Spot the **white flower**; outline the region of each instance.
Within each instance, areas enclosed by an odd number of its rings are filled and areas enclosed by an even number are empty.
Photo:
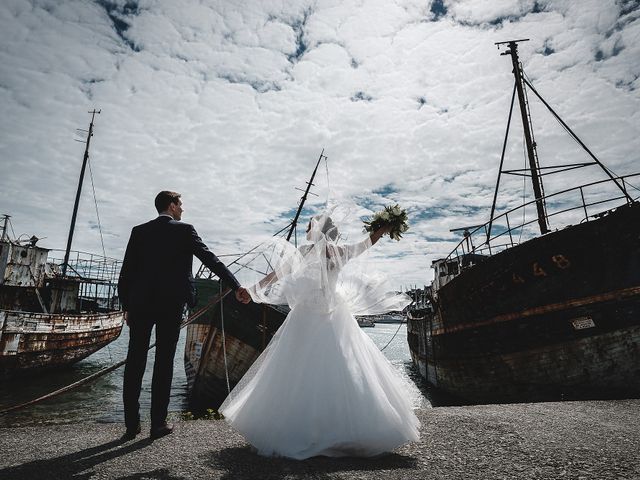
[[[375,212],[369,220],[365,221],[365,231],[370,232],[374,231],[374,223],[377,228],[387,225],[391,226],[389,233],[390,238],[399,241],[401,238],[403,233],[409,229],[407,212],[397,204],[393,206],[387,206],[382,210],[378,212]]]

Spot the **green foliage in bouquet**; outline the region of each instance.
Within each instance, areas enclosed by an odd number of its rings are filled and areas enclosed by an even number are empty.
[[[390,225],[391,227],[389,234],[392,239],[399,241],[402,236],[409,228],[408,221],[408,216],[406,211],[397,204],[393,206],[387,206],[381,211],[377,212],[369,219],[364,222],[364,228],[366,232],[373,232],[385,226]]]

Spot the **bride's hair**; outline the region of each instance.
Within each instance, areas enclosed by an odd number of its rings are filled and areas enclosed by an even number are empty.
[[[338,230],[330,216],[318,215],[312,218],[312,223],[314,219],[318,223],[322,222],[322,225],[319,225],[321,233],[325,235],[327,239],[331,241],[335,241],[338,237]]]

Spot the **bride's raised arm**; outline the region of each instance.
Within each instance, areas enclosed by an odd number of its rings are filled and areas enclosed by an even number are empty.
[[[390,224],[388,224],[384,226],[379,228],[370,234],[370,237],[371,245],[373,245],[384,235],[390,232],[391,228],[392,228]]]
[[[336,254],[341,258],[347,261],[358,256],[379,241],[380,238],[389,232],[391,228],[390,225],[385,225],[370,233],[370,235],[361,241],[353,244],[342,246],[338,246]],[[331,258],[332,254],[327,250],[327,256]]]

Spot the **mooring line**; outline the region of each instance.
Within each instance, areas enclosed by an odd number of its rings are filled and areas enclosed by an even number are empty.
[[[0,415],[4,415],[11,412],[43,401],[54,397],[90,382],[113,371],[126,364],[126,359],[115,364],[105,368],[80,380],[37,398],[29,401],[0,410]],[[200,309],[192,314],[187,320],[181,323],[181,329],[190,324],[200,317],[224,298],[231,290],[229,287],[214,297],[210,302]],[[156,344],[154,343],[149,346],[148,350],[154,348]]]
[[[392,337],[385,346],[381,349],[380,350],[381,352],[385,350],[390,344],[396,336],[401,328],[403,324],[401,321],[396,331]]]

